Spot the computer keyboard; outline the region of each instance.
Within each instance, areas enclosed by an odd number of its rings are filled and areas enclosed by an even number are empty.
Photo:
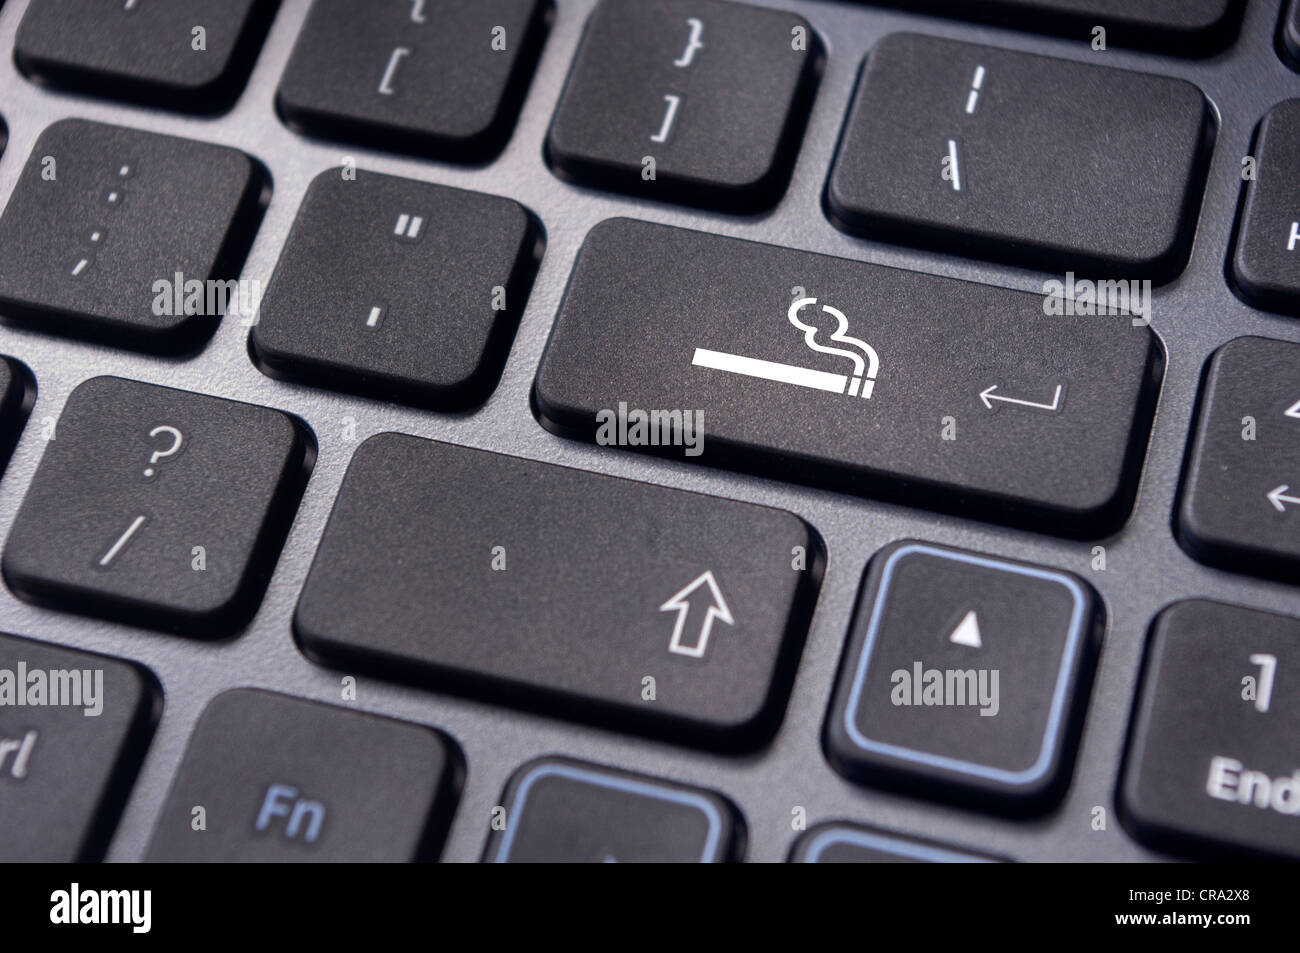
[[[748,0],[5,0],[0,6],[0,429],[0,861],[1153,861],[1173,858],[1300,859],[1300,443],[1299,327],[1300,2],[1271,0]]]

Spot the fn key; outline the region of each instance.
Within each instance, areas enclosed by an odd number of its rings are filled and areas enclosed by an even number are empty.
[[[292,862],[399,862],[435,859],[455,800],[461,774],[459,752],[437,732],[418,725],[251,689],[236,689],[216,697],[201,716],[163,811],[148,854],[149,861]],[[196,809],[202,808],[206,827],[195,828]]]

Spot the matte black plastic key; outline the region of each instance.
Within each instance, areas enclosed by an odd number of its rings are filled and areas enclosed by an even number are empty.
[[[0,220],[0,319],[52,333],[68,333],[130,348],[172,353],[195,349],[210,335],[235,300],[245,304],[236,279],[270,193],[262,168],[240,150],[81,120],[62,120],[48,127],[38,139]]]
[[[500,150],[508,139],[542,45],[552,9],[548,0],[391,0],[382,4],[367,0],[315,0],[281,81],[276,101],[283,119],[295,129],[383,149],[397,149],[460,162],[482,162]]]
[[[1225,48],[1237,37],[1243,4],[1240,0],[859,0],[859,2],[902,7],[914,12],[923,12],[1066,36],[1099,51],[1116,46],[1148,48],[1179,56],[1202,56]],[[1104,39],[1105,47],[1092,46]],[[1095,32],[1099,26],[1106,32],[1100,35]]]
[[[36,383],[29,369],[20,362],[12,358],[0,356],[0,473],[4,470],[14,447],[28,418],[36,397]]]
[[[647,223],[611,219],[590,231],[575,268],[535,384],[535,403],[544,426],[569,436],[682,457],[682,449],[603,433],[599,414],[625,404],[629,409],[698,409],[703,413],[705,437],[699,453],[685,459],[1082,536],[1101,535],[1123,522],[1131,505],[1162,366],[1161,348],[1142,317],[1057,314],[1044,297]]]
[[[20,70],[35,82],[187,111],[210,112],[228,108],[240,93],[278,4],[278,0],[32,0],[15,36],[14,59]]]
[[[1179,541],[1196,559],[1225,568],[1292,580],[1300,566],[1300,529],[1297,525],[1300,503],[1300,344],[1248,336],[1227,343],[1212,356],[1206,370],[1195,429],[1190,441],[1175,522]]]
[[[812,529],[790,513],[396,434],[383,434],[365,441],[352,460],[297,607],[294,629],[305,653],[324,662],[577,719],[663,735],[705,747],[751,747],[768,740],[781,716],[820,578],[821,550]]]
[[[1284,62],[1294,70],[1300,71],[1300,0],[1289,0],[1283,10],[1278,32],[1278,52]]]
[[[1042,811],[1059,799],[1068,783],[1102,631],[1099,603],[1089,586],[1067,573],[963,551],[906,541],[885,548],[869,565],[825,727],[824,744],[832,765],[853,779],[1011,813]]]
[[[133,381],[101,376],[80,384],[71,394],[11,529],[2,557],[4,580],[19,597],[66,611],[106,616],[144,626],[200,636],[230,634],[252,616],[291,521],[314,454],[314,441],[303,423],[280,411]]]
[[[830,822],[812,827],[796,840],[788,860],[792,863],[978,863],[998,862],[998,858],[978,854],[959,848],[850,823]]]
[[[783,192],[798,148],[821,66],[821,45],[806,20],[791,13],[718,0],[601,0],[589,21],[546,140],[546,153],[556,173],[573,181],[629,192],[638,196],[744,212],[773,205]]]
[[[374,863],[436,860],[460,790],[464,764],[451,739],[424,726],[253,689],[235,689],[213,699],[200,718],[161,813],[146,859],[155,862],[333,862]],[[195,811],[202,808],[206,827],[195,829]]]
[[[1274,107],[1260,124],[1254,144],[1255,176],[1243,184],[1244,196],[1231,264],[1230,273],[1238,294],[1248,302],[1260,308],[1300,315],[1300,200],[1296,196],[1295,184],[1300,177],[1300,99],[1290,99]]]
[[[0,862],[94,862],[102,858],[160,715],[163,700],[155,678],[144,668],[121,659],[62,648],[14,636],[0,635]]]
[[[1158,848],[1184,854],[1300,861],[1300,678],[1300,620],[1205,600],[1192,600],[1176,603],[1157,616],[1148,641],[1140,689],[1134,708],[1117,802],[1124,825],[1139,839]]]
[[[483,401],[495,383],[525,303],[541,251],[540,227],[528,211],[511,200],[384,175],[333,170],[322,173],[311,184],[262,303],[250,340],[251,354],[266,373],[377,397],[439,407],[462,407]]]
[[[907,243],[1025,266],[1106,278],[1169,280],[1180,272],[1187,260],[1200,203],[1213,127],[1208,103],[1199,88],[1180,80],[912,34],[894,34],[879,41],[866,60],[826,189],[827,210],[839,227],[873,238]]]
[[[622,863],[714,863],[740,860],[746,839],[744,820],[730,800],[714,792],[568,759],[543,758],[524,766],[511,777],[500,802],[505,809],[505,826],[491,834],[482,859],[486,862],[507,863]]]

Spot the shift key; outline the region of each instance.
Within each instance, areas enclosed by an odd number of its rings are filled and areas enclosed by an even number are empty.
[[[596,225],[585,240],[535,383],[535,405],[542,424],[561,435],[1060,533],[1084,537],[1103,535],[1121,525],[1130,511],[1163,367],[1162,351],[1149,326],[1149,300],[1142,285],[1106,299],[1110,314],[1081,314],[1081,301],[1014,291],[676,228],[618,219]]]
[[[295,631],[306,654],[327,664],[609,727],[668,737],[708,748],[750,748],[767,741],[780,721],[817,589],[823,558],[815,532],[789,512],[395,434],[381,434],[365,442],[353,457],[296,610]]]

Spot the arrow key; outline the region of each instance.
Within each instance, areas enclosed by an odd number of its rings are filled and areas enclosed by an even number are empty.
[[[739,859],[745,840],[745,828],[738,809],[727,799],[710,791],[567,759],[544,758],[521,767],[511,779],[500,802],[505,807],[506,827],[493,833],[484,854],[484,862],[507,863],[549,862],[640,863],[717,863]]]
[[[1300,358],[1300,345],[1256,337],[1233,339],[1211,357],[1202,392],[1198,419],[1187,458],[1176,522],[1178,540],[1193,557],[1205,563],[1252,574],[1292,578],[1300,564],[1300,428],[1300,376],[1295,369]]]
[[[1098,602],[1088,586],[1069,574],[913,541],[889,546],[871,562],[825,731],[825,748],[834,767],[853,779],[1012,812],[1046,809],[1059,796],[1067,783],[1100,632]]]

